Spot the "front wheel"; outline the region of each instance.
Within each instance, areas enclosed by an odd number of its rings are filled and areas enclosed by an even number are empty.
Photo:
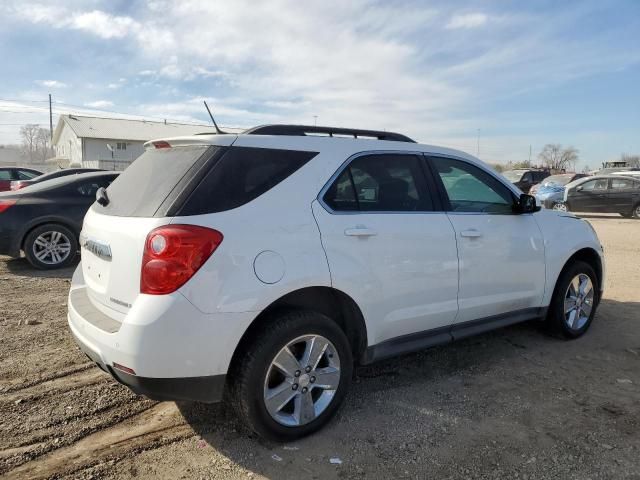
[[[635,206],[634,205],[632,216],[637,219],[640,219],[640,203]]]
[[[588,329],[594,317],[598,303],[599,287],[598,280],[594,270],[590,265],[582,261],[575,261],[564,270],[557,282],[549,309],[547,321],[552,328],[568,338],[576,338],[584,334]]]
[[[558,211],[567,212],[568,210],[568,208],[566,204],[564,203],[555,203],[552,208],[554,210]]]
[[[230,400],[241,418],[254,431],[262,436],[277,441],[291,441],[315,432],[327,423],[337,410],[345,397],[350,383],[353,367],[352,353],[347,338],[339,326],[329,318],[316,312],[292,311],[281,314],[267,322],[263,328],[253,336],[254,340],[241,345],[246,351],[241,353],[231,371],[230,388]]]

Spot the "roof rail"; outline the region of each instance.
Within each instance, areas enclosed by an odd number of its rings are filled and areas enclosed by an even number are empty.
[[[345,136],[352,136],[355,138],[364,137],[375,138],[379,140],[395,141],[416,143],[414,140],[402,134],[391,132],[370,130],[330,127],[316,126],[294,125],[281,125],[273,124],[254,127],[243,132],[243,134],[258,135],[275,135],[298,136],[304,136],[316,134],[324,134],[333,137],[334,135]]]

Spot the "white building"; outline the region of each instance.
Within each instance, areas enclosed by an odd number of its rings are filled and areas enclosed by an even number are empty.
[[[213,133],[213,127],[206,125],[195,125],[112,118],[101,118],[66,114],[60,116],[54,131],[53,142],[55,157],[47,161],[63,167],[103,168],[113,170],[122,170],[144,152],[143,144],[148,140],[208,132]]]

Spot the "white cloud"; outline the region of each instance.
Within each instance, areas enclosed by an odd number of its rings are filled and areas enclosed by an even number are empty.
[[[93,108],[104,108],[111,107],[114,105],[112,101],[106,100],[95,100],[97,101],[88,102],[84,104],[85,106]]]
[[[470,13],[468,14],[458,14],[453,16],[447,24],[445,28],[449,29],[472,28],[478,27],[483,25],[487,22],[489,18],[486,14],[480,13]]]
[[[140,29],[140,24],[130,17],[122,16],[114,16],[98,10],[85,13],[74,13],[71,18],[70,23],[72,28],[85,31],[106,39],[113,38],[121,38],[131,33],[134,33]]]
[[[225,124],[246,125],[266,121],[311,122],[316,114],[319,124],[397,129],[426,142],[449,140],[473,152],[477,127],[485,130],[495,100],[602,72],[618,71],[640,60],[640,51],[628,48],[629,24],[593,30],[588,36],[576,33],[582,16],[593,18],[600,7],[598,3],[556,9],[546,14],[540,9],[483,8],[482,12],[475,10],[452,10],[448,3],[415,2],[408,6],[370,0],[307,2],[273,0],[269,3],[239,0],[221,5],[207,0],[172,1],[154,0],[139,3],[134,15],[116,14],[108,2],[90,2],[102,11],[73,0],[63,5],[52,1],[47,4],[15,3],[9,12],[24,21],[63,30],[75,41],[83,35],[98,37],[99,53],[124,69],[116,75],[129,75],[133,67],[140,70],[130,81],[131,89],[144,87],[146,102],[152,96],[162,100],[140,105],[139,114],[187,119],[204,118],[200,95],[215,95],[210,105]],[[121,82],[108,78],[110,92],[101,94],[110,99]],[[514,124],[496,119],[494,125],[496,131]],[[500,141],[513,143],[505,134]],[[96,70],[102,66],[85,65]]]
[[[60,81],[54,80],[41,80],[37,82],[37,83],[45,87],[54,88],[65,88],[69,85]]]

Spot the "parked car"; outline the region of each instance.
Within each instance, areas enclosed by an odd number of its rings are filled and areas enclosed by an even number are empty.
[[[612,175],[590,177],[581,179],[566,186],[564,196],[564,203],[556,207],[556,209],[583,212],[618,213],[622,216],[640,218],[640,178],[628,176]]]
[[[565,185],[580,178],[586,177],[586,174],[577,174],[571,173],[569,174],[562,174],[549,176],[541,183],[533,186],[529,193],[535,196],[540,204],[546,208],[566,211],[564,203],[564,193]]]
[[[15,167],[0,167],[0,192],[2,192],[10,190],[11,184],[12,181],[29,180],[43,174],[39,171],[31,168]]]
[[[230,402],[253,431],[275,440],[291,440],[318,430],[330,419],[346,396],[355,363],[362,364],[448,342],[521,321],[540,319],[569,338],[579,337],[589,328],[602,292],[604,271],[602,246],[590,224],[567,213],[538,209],[534,197],[522,193],[481,161],[463,152],[419,144],[398,133],[271,124],[236,135],[202,135],[147,142],[145,151],[96,201],[85,216],[81,238],[82,260],[73,277],[68,300],[68,325],[80,348],[104,370],[137,393],[164,400],[219,401],[226,390]]]
[[[515,170],[509,170],[502,173],[502,175],[519,188],[523,193],[528,193],[531,187],[540,182],[550,175],[550,172],[546,170],[526,169],[517,169]]]
[[[14,191],[25,187],[31,185],[52,179],[70,175],[100,171],[104,171],[103,169],[85,168],[68,168],[64,169],[60,169],[37,176],[31,179],[15,180],[11,182],[10,190]]]
[[[28,261],[35,267],[42,269],[52,269],[71,265],[78,253],[78,239],[84,215],[95,199],[98,188],[108,186],[118,174],[113,172],[95,172],[57,178],[36,184],[17,191],[0,193],[0,254],[18,258],[22,250]]]
[[[588,176],[587,174],[577,173],[564,173],[562,174],[550,175],[538,184],[533,185],[529,191],[529,194],[536,196],[541,187],[556,187],[560,186],[563,187],[567,184],[572,182],[578,179]]]

